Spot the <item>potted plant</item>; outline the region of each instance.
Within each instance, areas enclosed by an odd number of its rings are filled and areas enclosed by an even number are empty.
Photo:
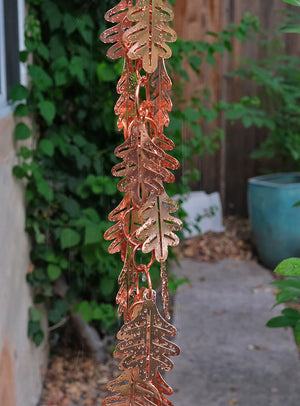
[[[291,257],[300,256],[300,246],[299,242],[300,234],[300,212],[299,208],[293,207],[295,203],[300,200],[300,172],[287,173],[289,172],[260,176],[250,179],[248,185],[248,198],[249,214],[252,227],[254,241],[261,261],[269,268],[274,269],[278,263],[286,258]]]
[[[266,160],[274,158],[280,173],[270,174],[256,177],[249,180],[248,189],[248,197],[249,215],[253,231],[254,239],[260,259],[267,266],[273,269],[277,266],[279,262],[289,257],[300,256],[300,209],[294,206],[300,199],[300,156],[300,76],[299,72],[300,58],[295,56],[288,56],[284,54],[283,42],[276,38],[265,37],[262,42],[265,57],[256,61],[249,61],[235,73],[254,82],[257,86],[262,111],[273,123],[265,140],[253,154],[253,158]]]

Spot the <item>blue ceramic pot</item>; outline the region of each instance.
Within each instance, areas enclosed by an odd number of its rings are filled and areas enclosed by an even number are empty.
[[[251,178],[248,182],[248,204],[250,221],[252,226],[254,241],[256,245],[259,257],[264,264],[271,269],[275,269],[279,262],[290,257],[300,257],[300,207],[292,207],[296,202],[300,201],[300,173],[281,173]]]

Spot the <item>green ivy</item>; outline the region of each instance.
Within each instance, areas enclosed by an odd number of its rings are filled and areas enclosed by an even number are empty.
[[[60,327],[70,312],[80,312],[84,320],[92,323],[103,333],[113,331],[118,323],[114,302],[121,263],[118,256],[108,255],[108,244],[103,238],[104,231],[110,226],[106,218],[122,197],[117,191],[117,181],[111,175],[111,167],[118,161],[113,155],[113,150],[121,141],[122,135],[117,131],[114,107],[117,98],[116,83],[122,71],[122,61],[111,62],[105,57],[106,48],[99,40],[99,34],[105,29],[104,12],[116,2],[109,0],[97,0],[89,2],[78,0],[26,0],[29,10],[25,26],[25,40],[26,50],[19,55],[22,62],[28,61],[29,88],[17,84],[12,90],[11,99],[18,104],[14,113],[16,117],[31,116],[33,128],[22,122],[16,125],[15,136],[16,141],[34,137],[34,149],[22,146],[18,150],[19,163],[13,169],[14,176],[26,182],[26,230],[31,238],[31,260],[35,268],[26,277],[35,294],[34,303],[46,303],[50,330]],[[218,127],[211,134],[204,134],[199,125],[199,120],[213,121],[224,111],[233,120],[249,114],[254,119],[252,99],[246,98],[239,104],[211,104],[211,108],[197,96],[181,110],[177,107],[173,111],[168,134],[179,146],[176,151],[177,158],[192,161],[193,154],[201,155],[206,151],[213,153],[218,147],[219,138],[225,136]],[[180,105],[184,83],[189,79],[182,62],[187,60],[193,70],[198,72],[204,60],[214,66],[216,53],[220,55],[231,50],[231,40],[235,37],[244,41],[252,28],[257,29],[257,19],[248,14],[238,26],[232,25],[222,32],[213,36],[213,40],[196,42],[179,40],[173,47],[174,56],[170,63],[171,74],[176,78],[175,97]],[[28,332],[37,346],[41,343],[44,335],[40,325],[40,314],[31,307]],[[188,182],[193,177],[199,179],[199,173],[193,167],[182,175],[180,182],[170,188],[170,193],[181,193],[188,190]],[[188,142],[183,142],[181,136],[183,124],[189,126],[196,135]],[[184,281],[173,278],[170,285],[173,290]],[[153,277],[158,279],[159,269],[153,268]]]

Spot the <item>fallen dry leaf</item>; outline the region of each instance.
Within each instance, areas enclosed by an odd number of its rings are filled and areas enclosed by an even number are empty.
[[[278,388],[273,387],[272,389],[271,387],[271,391],[270,389],[271,393],[278,393]]]
[[[227,258],[234,258],[240,260],[257,260],[254,251],[251,241],[251,231],[249,221],[245,219],[240,219],[233,217],[224,218],[224,224],[226,228],[226,232],[213,232],[209,231],[204,234],[188,239],[184,240],[180,246],[175,251],[179,257],[189,257],[194,258],[203,262],[212,262]],[[255,289],[261,289],[260,286]],[[254,292],[258,294],[258,290]]]
[[[105,364],[99,364],[81,351],[69,348],[61,347],[58,352],[51,357],[48,370],[44,382],[44,389],[38,406],[94,406],[102,404],[102,400],[110,393],[106,389],[106,383],[120,374],[118,367],[118,362],[110,356]]]

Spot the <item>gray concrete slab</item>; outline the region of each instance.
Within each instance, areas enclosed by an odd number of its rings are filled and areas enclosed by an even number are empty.
[[[175,406],[225,406],[233,404],[240,406],[298,406],[300,402],[300,364],[296,347],[291,329],[270,329],[265,327],[266,321],[280,313],[280,305],[272,310],[275,300],[273,289],[269,284],[273,279],[270,272],[253,262],[225,260],[215,264],[205,264],[189,260],[183,260],[180,268],[174,267],[172,271],[181,276],[185,275],[189,277],[191,284],[179,287],[175,300],[174,323],[178,330],[176,342],[181,348],[181,355],[173,359],[175,363],[174,369],[166,375],[166,380],[173,388],[175,392],[171,399]]]

